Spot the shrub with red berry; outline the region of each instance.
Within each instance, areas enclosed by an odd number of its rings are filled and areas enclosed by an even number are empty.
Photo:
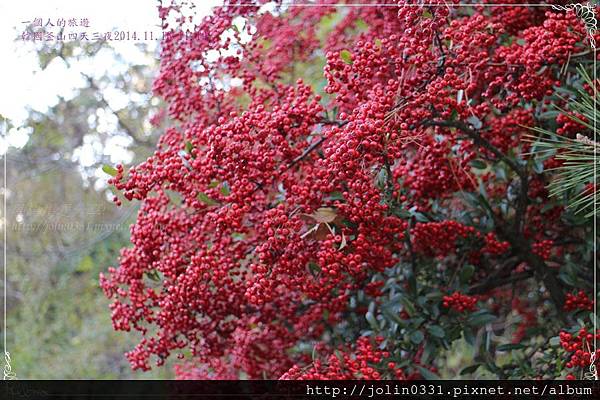
[[[592,231],[589,221],[566,207],[565,201],[551,197],[545,186],[554,178],[554,154],[538,155],[526,137],[533,127],[591,134],[586,126],[569,123],[554,106],[569,111],[569,99],[584,82],[575,65],[591,68],[593,57],[586,28],[573,12],[540,7],[485,7],[453,4],[441,7],[428,0],[419,5],[335,7],[330,0],[313,7],[227,1],[191,31],[164,21],[160,71],[153,88],[169,105],[162,118],[170,121],[153,155],[137,166],[118,166],[109,182],[116,190],[115,202],[136,201],[142,205],[131,231],[131,247],[122,250],[119,265],[101,276],[101,286],[110,299],[114,329],[140,332],[142,339],[127,356],[133,367],[146,370],[174,356],[184,359],[176,369],[180,378],[403,379],[459,376],[461,370],[444,364],[458,342],[474,348],[474,359],[463,359],[463,375],[475,376],[485,370],[501,378],[564,377],[589,363],[589,334],[553,339],[560,331],[579,323],[570,311],[590,307],[589,298],[568,293],[589,288],[593,262]],[[161,17],[181,15],[180,7],[160,7]],[[560,362],[568,351],[570,364]]]

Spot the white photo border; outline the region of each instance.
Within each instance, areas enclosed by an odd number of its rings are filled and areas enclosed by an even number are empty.
[[[308,3],[290,3],[285,5],[289,7],[336,7],[340,8],[357,7],[470,7],[478,6],[489,8],[512,7],[531,7],[550,8],[556,10],[567,11],[572,10],[583,22],[586,28],[594,56],[594,64],[593,81],[597,82],[597,50],[594,35],[597,31],[597,21],[595,11],[595,5],[588,1],[587,3],[572,3],[564,6],[560,5],[537,3],[510,4],[506,3],[491,4],[487,3],[437,3],[425,4],[420,2],[416,4],[362,3],[338,3],[330,4]],[[17,379],[16,373],[12,370],[10,353],[7,346],[7,232],[8,228],[7,207],[7,164],[8,144],[6,140],[7,134],[7,124],[4,120],[2,131],[3,139],[6,147],[3,156],[3,214],[2,219],[3,237],[3,342],[5,363],[4,368],[4,380],[12,380]],[[591,354],[591,363],[588,372],[584,374],[585,379],[594,380],[599,379],[595,364],[597,344],[596,332],[598,328],[597,323],[598,318],[597,279],[597,257],[593,255],[593,282],[594,291],[593,312],[596,317],[593,322],[594,326],[593,344],[594,350]],[[598,89],[596,83],[593,88],[594,100],[594,119],[593,126],[594,142],[598,139],[596,121]],[[594,240],[593,251],[597,255],[597,218],[593,217],[593,236]],[[228,6],[256,6],[255,3],[229,3]],[[598,203],[598,190],[594,189],[593,206],[595,210]],[[595,162],[593,175],[595,188],[597,187],[597,162]],[[596,159],[598,146],[594,146],[594,159]]]

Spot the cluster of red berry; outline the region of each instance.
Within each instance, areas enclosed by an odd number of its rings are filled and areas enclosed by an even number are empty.
[[[581,328],[577,333],[573,334],[564,331],[559,333],[560,344],[565,351],[569,353],[569,360],[566,364],[566,367],[570,369],[579,367],[582,368],[586,368],[590,366],[592,349],[594,338],[593,332],[589,332],[586,328]],[[596,365],[600,364],[600,348],[596,352]],[[600,330],[597,331],[595,336],[596,340],[600,339]]]
[[[281,377],[281,379],[292,380],[332,380],[359,379],[376,380],[388,378],[399,379],[405,379],[403,370],[397,367],[393,361],[385,362],[390,356],[389,352],[380,350],[372,343],[370,338],[366,337],[361,337],[356,341],[353,351],[348,352],[344,352],[340,350],[329,356],[325,362],[317,359],[309,367],[302,367],[295,365]],[[379,344],[383,341],[383,337],[378,337],[374,340]]]
[[[576,294],[568,293],[567,292],[564,306],[564,310],[569,311],[579,310],[583,310],[592,311],[593,309],[593,302],[587,295],[584,291],[580,291]]]
[[[497,236],[492,232],[485,235],[485,245],[482,249],[482,252],[493,255],[501,255],[506,253],[510,248],[510,243],[506,241],[502,241],[498,240]]]
[[[552,248],[555,241],[548,239],[533,243],[532,248],[532,252],[540,257],[545,260],[551,259],[552,252]]]
[[[459,292],[455,292],[448,296],[444,296],[442,300],[442,305],[446,308],[455,310],[460,313],[467,312],[475,311],[477,308],[476,304],[478,300],[476,296],[470,296],[462,294]]]
[[[476,233],[476,229],[471,226],[467,226],[452,220],[447,221],[424,223],[418,223],[411,231],[411,237],[415,251],[421,253],[437,256],[442,256],[450,254],[456,250],[456,243],[459,238],[465,238]]]

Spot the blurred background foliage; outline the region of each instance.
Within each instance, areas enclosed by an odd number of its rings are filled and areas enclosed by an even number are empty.
[[[20,139],[21,145],[9,146],[7,152],[7,253],[8,257],[7,308],[8,345],[13,370],[19,379],[136,379],[171,378],[171,368],[160,368],[146,374],[132,372],[123,354],[136,344],[136,335],[113,331],[108,302],[98,285],[98,274],[117,262],[119,249],[129,244],[129,227],[136,215],[136,204],[128,203],[119,209],[110,201],[113,195],[105,182],[110,177],[101,171],[104,164],[136,163],[150,155],[160,133],[160,126],[151,126],[150,119],[158,114],[162,103],[151,95],[151,86],[157,63],[155,50],[146,44],[136,44],[137,57],[127,57],[106,42],[81,43],[65,42],[59,45],[39,43],[35,46],[41,72],[58,62],[62,68],[81,70],[80,83],[69,98],[57,98],[57,102],[46,110],[28,110],[28,119],[17,124],[0,115],[0,127],[5,135],[10,132],[28,136]],[[112,59],[114,67],[107,71],[92,68],[99,57]],[[81,65],[93,66],[88,73]]]

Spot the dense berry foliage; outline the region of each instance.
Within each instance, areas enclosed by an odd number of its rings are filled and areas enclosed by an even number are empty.
[[[101,278],[102,288],[112,300],[112,317],[115,329],[141,331],[144,337],[128,357],[134,368],[148,369],[173,354],[185,360],[176,369],[181,378],[283,378],[287,379],[376,378],[409,379],[436,376],[457,342],[475,349],[467,373],[486,370],[499,377],[577,377],[590,364],[590,279],[592,256],[589,221],[571,213],[559,200],[550,200],[545,186],[552,177],[553,156],[536,157],[526,136],[532,126],[585,134],[590,132],[552,107],[567,109],[571,88],[582,84],[574,63],[590,66],[591,53],[585,27],[574,13],[543,7],[500,7],[428,6],[429,0],[418,6],[399,1],[397,7],[333,7],[328,0],[318,7],[226,5],[217,9],[190,33],[165,23],[160,72],[153,89],[169,103],[166,117],[172,121],[153,156],[128,170],[119,165],[111,182],[120,194],[114,201],[139,200],[142,208],[131,230],[132,247],[122,250],[120,265]],[[180,8],[162,7],[160,16],[179,15]]]

